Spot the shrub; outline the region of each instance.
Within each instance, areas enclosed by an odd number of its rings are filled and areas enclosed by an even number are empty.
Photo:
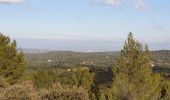
[[[9,84],[7,82],[5,78],[1,77],[0,78],[0,92],[2,88],[3,89],[6,88]]]
[[[33,77],[33,82],[35,87],[39,89],[40,88],[48,88],[52,86],[56,81],[57,83],[58,77],[58,75],[56,70],[54,69],[48,69],[44,70],[41,70],[34,74]]]
[[[35,91],[34,90],[33,86],[31,84],[27,84],[23,83],[22,85],[18,85],[17,83],[17,85],[13,85],[8,87],[5,89],[4,90],[2,97],[3,95],[2,99],[3,98],[2,100],[37,100],[37,96]]]
[[[59,84],[54,84],[48,91],[46,90],[42,90],[39,92],[39,96],[41,99],[42,100],[88,100],[88,94],[84,89],[79,87],[80,88],[75,87],[69,88],[67,86],[63,87]]]

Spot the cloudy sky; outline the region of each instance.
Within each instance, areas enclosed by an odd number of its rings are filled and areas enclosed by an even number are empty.
[[[169,14],[170,6],[170,0],[0,0],[0,31],[11,37],[16,39],[19,47],[26,48],[54,49],[59,50],[101,50],[108,51],[120,50],[123,44],[127,37],[127,33],[132,32],[137,39],[143,43],[147,43],[152,50],[163,49],[170,49],[170,12]]]

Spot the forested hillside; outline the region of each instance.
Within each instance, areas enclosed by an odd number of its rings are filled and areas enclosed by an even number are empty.
[[[87,67],[91,66],[98,67],[109,67],[114,66],[116,57],[119,56],[120,52],[81,52],[63,51],[51,51],[53,52],[43,53],[36,53],[30,54],[32,53],[27,53],[26,52],[25,57],[28,63],[30,69],[31,68],[37,69],[40,67],[69,67],[80,66]],[[152,60],[156,65],[164,67],[169,67],[170,65],[170,50],[162,50],[158,51],[152,51]]]
[[[91,66],[100,67],[109,67],[113,66],[115,59],[119,54],[119,52],[86,52],[80,52],[62,51],[55,51],[46,53],[32,54],[25,54],[25,57],[28,62],[29,66],[29,68],[47,67],[71,67],[80,66],[87,67]]]
[[[166,67],[170,67],[170,50],[162,50],[158,51],[153,51],[152,54],[152,59],[157,65]]]

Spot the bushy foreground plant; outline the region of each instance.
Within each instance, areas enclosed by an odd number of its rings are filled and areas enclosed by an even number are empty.
[[[34,89],[32,84],[26,84],[29,82],[25,82],[22,84],[17,84],[9,86],[3,89],[2,95],[1,96],[1,100],[35,100],[39,99],[36,97],[38,97]]]
[[[47,89],[42,89],[38,90],[34,89],[32,83],[29,81],[27,81],[21,84],[17,84],[9,86],[5,88],[3,88],[3,92],[0,93],[0,100],[89,100],[89,96],[86,90],[80,87],[78,88],[74,86],[71,88],[67,86],[61,86],[61,85],[57,83],[53,85],[52,86],[51,88]]]
[[[85,67],[80,68],[82,67],[79,68],[76,68],[71,70],[71,71],[63,73],[60,77],[61,84],[67,85],[73,87],[71,86],[76,86],[77,88],[81,87],[85,89],[86,89],[87,93],[88,92],[90,99],[95,99],[99,98],[99,87],[97,82],[95,73],[90,71],[91,70]]]
[[[90,99],[88,97],[88,95],[87,91],[80,87],[79,88],[75,87],[69,88],[71,87],[64,86],[64,87],[59,84],[55,84],[48,90],[40,90],[39,95],[40,99],[43,100],[86,100]]]

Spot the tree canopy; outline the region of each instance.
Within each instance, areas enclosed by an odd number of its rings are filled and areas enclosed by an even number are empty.
[[[14,40],[11,42],[10,38],[0,33],[0,76],[6,78],[9,83],[12,84],[16,83],[23,75],[24,72],[26,68],[26,64],[24,59],[23,52],[18,52],[17,49],[17,45],[15,40]]]
[[[141,43],[134,39],[132,33],[128,33],[128,38],[123,47],[123,50],[121,50],[121,53],[117,60],[117,64],[116,67],[113,68],[114,74],[115,75],[113,79],[113,91],[116,99],[138,100],[146,100],[153,99],[155,100],[160,97],[160,89],[161,91],[160,85],[161,79],[160,75],[152,72],[151,61],[151,55],[147,45],[143,46]]]

